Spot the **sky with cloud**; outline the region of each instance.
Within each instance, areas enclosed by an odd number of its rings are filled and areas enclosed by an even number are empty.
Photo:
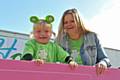
[[[112,1],[103,6],[98,14],[94,15],[89,21],[89,22],[91,25],[91,29],[98,33],[100,36],[102,42],[104,46],[110,47],[111,48],[120,49],[120,44],[119,46],[120,40],[120,36],[119,38],[120,32],[120,0],[112,0]]]

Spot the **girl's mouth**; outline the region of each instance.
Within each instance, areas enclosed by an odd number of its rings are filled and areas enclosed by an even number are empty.
[[[39,39],[47,39],[47,37],[39,37]]]

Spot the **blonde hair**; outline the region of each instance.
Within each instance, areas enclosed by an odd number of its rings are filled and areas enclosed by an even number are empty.
[[[34,30],[39,28],[36,26],[41,25],[49,25],[47,26],[51,27],[52,30],[52,24],[47,23],[46,21],[41,19],[38,23],[34,23],[33,27],[33,31]]]
[[[91,32],[90,31],[86,29],[84,24],[83,23],[83,22],[78,13],[77,9],[69,9],[64,12],[59,25],[58,34],[56,40],[56,41],[59,45],[61,43],[63,38],[66,34],[64,31],[63,27],[64,25],[63,26],[64,21],[64,17],[68,14],[72,14],[73,17],[75,21],[77,26],[78,26],[79,30],[79,33],[84,34],[89,33],[87,32]]]

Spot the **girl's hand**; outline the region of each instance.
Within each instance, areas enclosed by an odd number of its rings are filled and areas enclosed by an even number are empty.
[[[96,64],[96,74],[99,75],[103,74],[107,68],[107,65],[99,64],[100,63]]]
[[[72,70],[73,69],[75,68],[78,67],[78,64],[74,61],[70,61],[69,64]]]
[[[33,61],[35,62],[35,63],[39,65],[40,64],[44,64],[45,63],[44,60],[40,59],[37,59]]]

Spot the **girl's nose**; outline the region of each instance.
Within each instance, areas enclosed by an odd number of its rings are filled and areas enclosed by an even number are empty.
[[[40,36],[44,36],[45,34],[45,32],[43,30],[41,33],[40,31]]]

